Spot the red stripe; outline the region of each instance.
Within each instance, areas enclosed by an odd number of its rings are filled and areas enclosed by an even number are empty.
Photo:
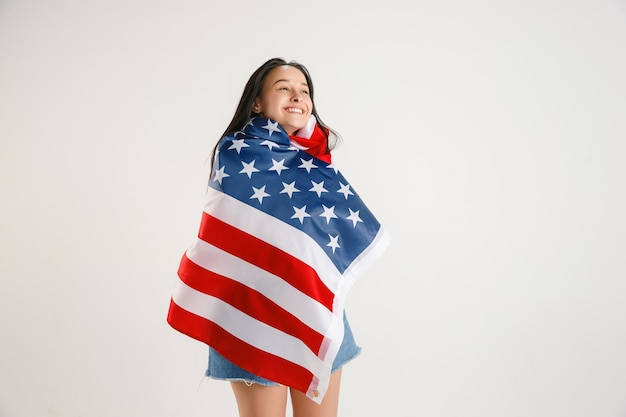
[[[307,392],[310,383],[313,379],[313,374],[305,368],[289,361],[254,347],[237,338],[216,324],[181,308],[172,300],[170,304],[167,321],[173,328],[195,339],[202,341],[211,346],[226,358],[246,370],[256,375],[284,385],[293,387],[303,392]]]
[[[292,314],[261,293],[237,281],[207,270],[196,264],[184,254],[178,272],[181,280],[191,287],[203,293],[218,298],[250,316],[299,339],[312,351],[318,355],[324,336],[312,329]]]
[[[267,243],[260,239],[230,225],[214,217],[204,211],[199,233],[200,239],[236,256],[269,272],[281,278],[297,289],[314,299],[331,311],[333,303],[334,295],[322,281],[312,267],[289,254]]]

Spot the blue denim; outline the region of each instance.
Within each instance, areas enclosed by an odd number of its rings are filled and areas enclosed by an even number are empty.
[[[281,385],[272,381],[255,375],[239,367],[228,360],[212,348],[209,348],[209,355],[208,368],[205,374],[208,377],[215,379],[226,380],[243,381],[250,385],[254,383],[267,386],[274,386]],[[347,318],[344,311],[344,338],[337,355],[333,361],[332,372],[334,372],[342,367],[360,354],[361,349],[356,343],[348,322]]]

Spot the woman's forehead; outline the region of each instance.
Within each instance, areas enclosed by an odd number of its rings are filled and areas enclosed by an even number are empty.
[[[307,84],[306,78],[302,72],[297,68],[293,66],[289,65],[283,65],[275,68],[269,73],[266,81],[271,82],[269,83],[274,84],[280,81],[294,82],[298,83]]]

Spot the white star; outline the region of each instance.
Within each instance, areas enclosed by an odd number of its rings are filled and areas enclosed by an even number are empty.
[[[264,140],[264,141],[260,143],[260,145],[267,146],[270,150],[274,148],[279,146],[276,142],[269,140]]]
[[[253,195],[249,199],[257,198],[260,204],[262,204],[262,202],[263,198],[268,197],[271,195],[265,192],[265,186],[266,188],[265,184],[264,186],[260,188],[252,187],[254,191]]]
[[[337,166],[336,168],[334,164],[335,163],[331,163],[331,164],[327,166],[327,168],[332,169],[334,170],[335,174],[337,174],[338,170]]]
[[[356,226],[358,222],[363,222],[359,215],[360,210],[357,210],[356,212],[349,209],[350,213],[350,217],[349,215],[346,219],[351,220],[353,223],[353,227],[357,227]]]
[[[282,182],[284,188],[283,189],[280,193],[287,193],[289,196],[289,198],[292,198],[292,194],[295,192],[300,192],[300,190],[296,189],[295,186],[295,181],[294,181],[289,184]]]
[[[271,136],[273,132],[279,132],[280,130],[278,127],[278,122],[276,122],[272,123],[269,119],[268,121],[268,125],[261,127],[268,130],[269,136]]]
[[[340,246],[338,243],[338,239],[339,235],[333,237],[332,235],[328,234],[330,241],[326,246],[328,246],[332,248],[333,254],[334,254],[336,249],[341,247]]]
[[[245,173],[247,174],[250,179],[251,177],[253,172],[259,172],[259,170],[254,167],[255,161],[256,160],[254,160],[249,163],[243,162],[242,160],[243,169],[238,173]]]
[[[313,160],[312,158],[308,160],[305,161],[304,159],[300,158],[302,163],[299,167],[300,168],[305,168],[309,174],[312,168],[318,168],[317,166],[313,164]]]
[[[318,216],[323,217],[325,217],[327,221],[327,224],[329,224],[331,218],[337,218],[337,217],[334,212],[335,206],[333,206],[329,208],[322,204],[324,212]]]
[[[284,163],[285,159],[280,160],[282,161],[277,161],[272,158],[272,163],[273,165],[270,169],[269,167],[269,171],[276,171],[280,177],[282,170],[286,170],[290,168],[284,166]]]
[[[241,149],[244,147],[248,147],[250,146],[245,143],[244,144],[244,139],[238,139],[240,140],[235,139],[233,140],[232,141],[232,145],[227,149],[236,149],[237,153],[240,154]]]
[[[301,224],[302,224],[305,217],[312,217],[307,213],[306,212],[306,206],[305,204],[302,208],[298,208],[294,206],[293,207],[295,213],[294,214],[291,218],[292,219],[296,218],[300,220]]]
[[[319,198],[320,197],[323,192],[329,192],[322,186],[324,185],[324,181],[322,181],[319,183],[317,183],[313,181],[310,182],[314,185],[313,186],[309,191],[317,192]]]
[[[220,169],[215,171],[215,175],[214,180],[215,181],[219,182],[220,186],[222,183],[222,179],[226,177],[229,177],[230,175],[225,173],[224,171],[225,167],[223,165]]]
[[[345,184],[345,185],[340,182],[339,181],[340,187],[340,189],[336,192],[344,194],[345,199],[347,199],[349,195],[354,195],[352,191],[350,191],[350,187],[349,184]]]

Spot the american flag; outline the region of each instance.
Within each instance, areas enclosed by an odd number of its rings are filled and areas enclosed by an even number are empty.
[[[347,293],[352,284],[383,251],[390,240],[387,233],[335,166],[313,157],[291,142],[289,137],[275,121],[263,118],[252,118],[243,130],[221,139],[214,161],[197,241],[183,255],[178,272],[179,280],[173,292],[167,322],[176,330],[211,346],[235,364],[259,376],[302,391],[315,402],[321,402],[329,382],[332,364],[343,339],[343,314]]]

